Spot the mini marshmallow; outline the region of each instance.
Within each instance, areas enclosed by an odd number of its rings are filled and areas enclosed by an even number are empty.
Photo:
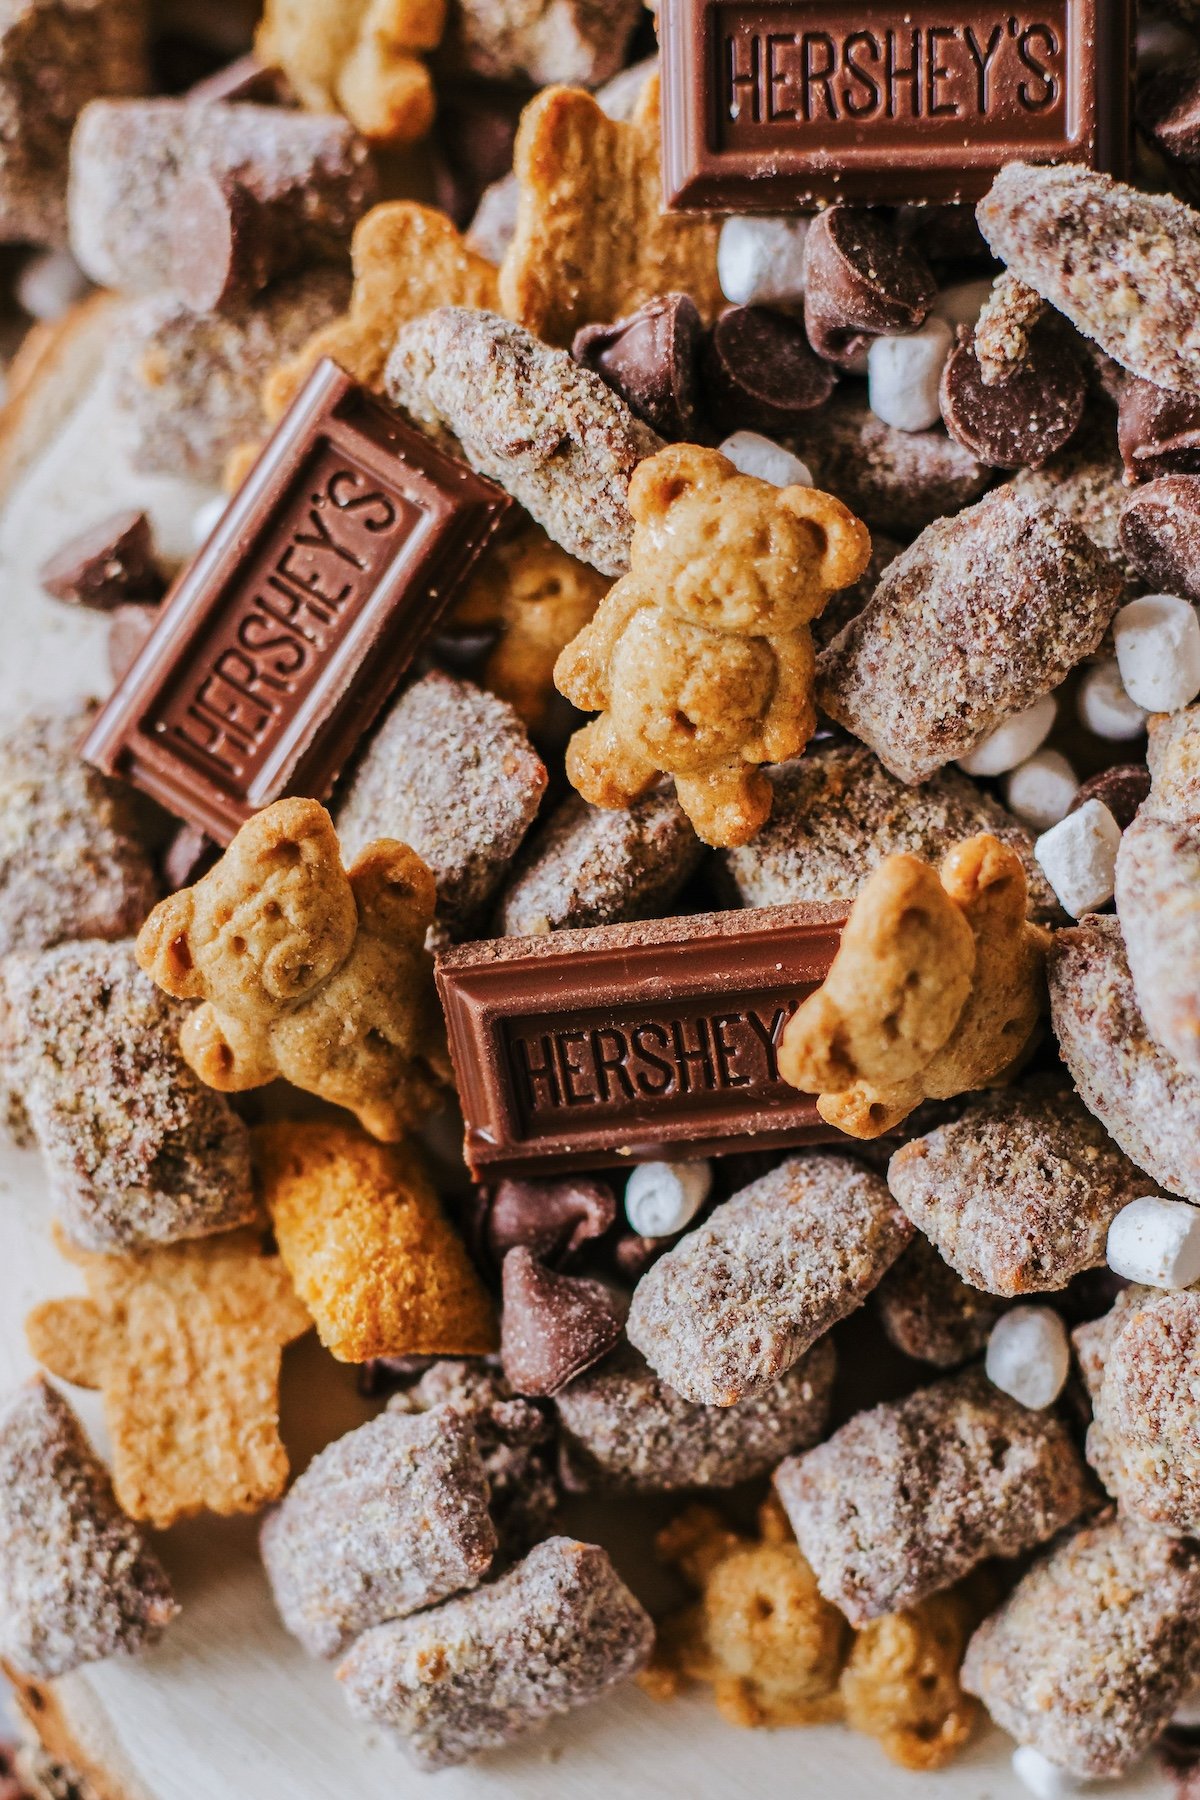
[[[942,319],[954,330],[961,326],[973,328],[983,307],[992,290],[992,281],[986,277],[951,285],[939,291],[931,309],[932,315]]]
[[[1021,1745],[1013,1752],[1012,1767],[1015,1776],[1037,1800],[1063,1800],[1064,1796],[1080,1793],[1087,1784],[1086,1780],[1052,1762],[1033,1746]]]
[[[752,431],[742,429],[720,443],[719,449],[742,474],[756,477],[780,487],[791,485],[813,486],[813,476],[807,465],[800,459],[772,440]]]
[[[1033,831],[1044,832],[1064,818],[1079,787],[1079,781],[1070,763],[1059,751],[1040,749],[1010,772],[1004,787],[1005,800],[1010,811]]]
[[[805,245],[810,223],[807,218],[776,216],[730,216],[722,223],[717,255],[719,283],[726,298],[734,304],[796,303],[804,296]]]
[[[674,1162],[651,1162],[639,1165],[630,1175],[624,1195],[624,1206],[630,1228],[640,1236],[651,1238],[671,1236],[684,1229],[703,1205],[712,1185],[712,1167],[707,1161]]]
[[[1079,719],[1086,729],[1108,741],[1127,741],[1141,736],[1146,730],[1146,712],[1132,700],[1126,691],[1116,659],[1107,659],[1087,669],[1078,687],[1076,703]]]
[[[998,1319],[989,1336],[984,1370],[992,1384],[1028,1409],[1041,1410],[1055,1402],[1066,1382],[1070,1366],[1070,1348],[1066,1328],[1059,1314],[1047,1306],[1024,1305],[1013,1308]]]
[[[1151,712],[1173,712],[1189,704],[1200,691],[1200,621],[1191,602],[1171,595],[1148,595],[1132,601],[1117,612],[1113,622],[1113,635],[1122,683],[1133,702]]]
[[[54,322],[63,317],[73,305],[88,293],[92,284],[67,250],[49,250],[32,256],[25,264],[17,277],[14,289],[15,297],[21,308],[33,318],[43,322]]]
[[[953,333],[945,320],[932,314],[918,331],[901,336],[885,335],[875,338],[868,350],[868,398],[871,411],[887,425],[906,431],[920,431],[935,425],[940,417],[938,394],[941,373],[953,342]]]
[[[958,759],[958,766],[972,776],[993,777],[1014,769],[1038,749],[1052,728],[1056,717],[1056,703],[1052,695],[1046,695],[1027,709],[1008,718],[972,748],[968,754]]]
[[[1184,1200],[1147,1196],[1129,1202],[1112,1221],[1107,1238],[1106,1256],[1109,1267],[1116,1273],[1136,1283],[1169,1290],[1187,1288],[1200,1279],[1200,1208]]]
[[[190,528],[191,541],[195,549],[199,550],[207,541],[225,513],[228,503],[227,496],[217,495],[199,507],[193,516]]]
[[[1110,810],[1100,801],[1093,798],[1036,839],[1034,854],[1064,909],[1075,918],[1099,909],[1113,897],[1116,861],[1121,831]]]

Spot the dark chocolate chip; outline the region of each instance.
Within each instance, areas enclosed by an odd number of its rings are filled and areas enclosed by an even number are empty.
[[[613,1247],[613,1259],[617,1274],[632,1285],[671,1247],[671,1239],[646,1237],[628,1231],[620,1237]]]
[[[506,1378],[516,1393],[528,1396],[551,1396],[613,1349],[621,1337],[622,1325],[613,1295],[598,1281],[553,1272],[542,1265],[527,1248],[514,1248],[506,1254],[502,1271],[503,1305],[501,1325],[501,1361]]]
[[[1200,162],[1200,61],[1190,60],[1181,65],[1165,67],[1139,85],[1136,110],[1139,127],[1161,153],[1173,162],[1188,166]]]
[[[178,829],[163,853],[162,865],[164,881],[169,891],[174,892],[190,886],[211,868],[221,855],[221,847],[197,827],[189,824],[183,824]]]
[[[1200,474],[1165,475],[1137,489],[1122,511],[1119,528],[1120,544],[1126,556],[1153,590],[1200,601]]]
[[[555,1264],[578,1253],[585,1243],[603,1235],[614,1223],[617,1208],[614,1190],[603,1181],[566,1177],[557,1181],[510,1178],[500,1182],[493,1195],[487,1222],[487,1243],[498,1264],[512,1248],[527,1247],[537,1259]]]
[[[868,210],[837,205],[816,217],[806,239],[804,319],[810,346],[821,356],[843,367],[856,364],[874,336],[886,333],[906,333],[918,328],[927,316],[937,288],[927,262],[915,246],[901,242],[883,215]]]
[[[1122,386],[1118,406],[1118,443],[1128,481],[1141,482],[1172,473],[1200,473],[1200,395],[1161,388],[1131,375]]]
[[[798,321],[763,307],[730,307],[719,318],[710,332],[702,355],[702,393],[705,410],[725,433],[747,428],[777,434],[793,431],[830,396],[838,378],[830,365],[814,354]]]
[[[111,611],[129,602],[157,603],[168,585],[157,560],[150,523],[146,513],[131,509],[110,516],[75,536],[41,566],[39,577],[42,587],[55,598],[101,611]]]
[[[129,603],[116,607],[110,614],[107,641],[107,656],[109,669],[114,681],[119,683],[133,664],[157,623],[160,608],[156,605]]]
[[[609,325],[588,325],[576,332],[571,351],[576,361],[593,370],[627,403],[631,410],[667,440],[693,439],[698,431],[698,360],[703,337],[702,320],[692,300],[683,293],[670,293],[651,300],[632,314]]]
[[[1039,467],[1070,440],[1082,420],[1088,389],[1085,367],[1064,325],[1052,317],[1040,320],[1031,330],[1027,356],[1004,380],[985,385],[970,331],[962,327],[942,373],[939,397],[943,420],[951,437],[982,462],[998,468]]]
[[[1101,771],[1081,784],[1067,811],[1073,813],[1090,800],[1098,800],[1106,806],[1122,831],[1128,827],[1150,790],[1150,775],[1146,764],[1121,764]]]

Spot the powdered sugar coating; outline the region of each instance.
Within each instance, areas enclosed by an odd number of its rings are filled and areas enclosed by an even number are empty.
[[[941,1369],[950,1369],[979,1354],[985,1347],[993,1324],[1003,1311],[1004,1303],[994,1295],[986,1294],[962,1281],[924,1235],[917,1231],[910,1246],[884,1276],[872,1299],[887,1339],[903,1354]]]
[[[838,497],[871,528],[908,540],[934,521],[975,501],[989,484],[993,473],[939,428],[911,433],[888,425],[871,411],[864,394],[844,388],[806,421],[804,436],[788,443],[809,466],[816,485]]]
[[[877,1175],[850,1158],[827,1155],[791,1158],[717,1207],[706,1222],[655,1263],[636,1287],[627,1324],[628,1337],[656,1373],[686,1399],[700,1405],[729,1406],[768,1387],[838,1321],[859,1306],[908,1242],[912,1231]]]
[[[1142,1289],[1117,1310],[1099,1358],[1099,1378],[1094,1393],[1094,1417],[1087,1438],[1087,1456],[1110,1492],[1127,1509],[1156,1526],[1194,1536],[1200,1533],[1200,1293],[1189,1291],[1166,1293]]]
[[[386,370],[387,395],[425,428],[452,432],[470,466],[504,486],[564,549],[613,577],[627,571],[632,524],[627,503],[628,482],[638,462],[662,448],[661,442],[595,374],[575,363],[567,351],[548,349],[522,327],[489,312],[444,306],[401,326]]]
[[[410,1417],[389,1411],[338,1439],[315,1458],[261,1527],[261,1550],[275,1601],[286,1626],[313,1656],[338,1656],[365,1630],[434,1604],[461,1589],[472,1587],[488,1571],[497,1539],[488,1511],[488,1487],[469,1417],[447,1403]]]
[[[92,1452],[71,1409],[47,1381],[39,1378],[14,1394],[0,1413],[0,1654],[23,1673],[45,1680],[118,1653],[134,1653],[156,1642],[177,1611],[165,1573],[135,1525],[117,1506],[106,1471]]]
[[[837,1359],[831,1338],[820,1340],[770,1386],[729,1407],[699,1406],[688,1402],[652,1372],[637,1351],[627,1344],[555,1396],[566,1466],[572,1486],[658,1491],[698,1486],[727,1487],[766,1472],[784,1455],[817,1441],[827,1424]]]
[[[1112,441],[1111,414],[1096,421],[1090,430],[1088,417],[1070,444],[1036,470],[1024,469],[1014,475],[1010,485],[1018,492],[1034,500],[1054,504],[1078,526],[1115,567],[1125,586],[1124,599],[1141,590],[1144,584],[1121,547],[1119,532],[1121,511],[1128,497],[1120,457]]]
[[[1056,508],[1005,486],[956,516],[933,523],[886,570],[870,603],[821,656],[818,667],[818,701],[829,714],[868,744],[897,778],[915,784],[966,752],[1004,720],[1054,689],[1077,662],[1098,648],[1122,594],[1120,578],[1083,532]]]
[[[896,1402],[858,1413],[827,1442],[780,1465],[774,1481],[801,1548],[814,1569],[821,1592],[858,1627],[875,1617],[905,1608],[946,1587],[988,1556],[1017,1554],[1047,1539],[1081,1513],[1090,1494],[1086,1470],[1064,1426],[1051,1412],[1031,1412],[992,1386],[980,1369],[974,1367]]]
[[[132,942],[64,944],[41,954],[15,954],[0,964],[0,1079],[19,1097],[47,1164],[51,1195],[69,1236],[83,1248],[107,1251],[204,1236],[253,1221],[259,1216],[251,1187],[248,1133],[223,1096],[201,1083],[184,1062],[178,1043],[180,1012],[135,965]]]
[[[634,1674],[648,1659],[655,1635],[649,1617],[618,1577],[604,1549],[555,1536],[537,1547],[502,1580],[414,1618],[379,1627],[360,1638],[337,1672],[354,1715],[389,1728],[419,1768],[429,1770],[459,1765],[474,1755],[521,1738],[551,1718],[587,1703]]]
[[[1107,1228],[1123,1206],[1146,1191],[1147,1180],[1068,1087],[1039,1082],[1023,1089],[1007,1090],[977,1100],[957,1119],[903,1145],[892,1157],[888,1171],[888,1187],[905,1213],[965,1281],[990,1293],[1005,1296],[1059,1290],[1078,1272],[1104,1263]]]
[[[1128,1771],[1153,1741],[1200,1673],[1200,1546],[1154,1530],[1137,1520],[1110,1516],[1079,1531],[1032,1567],[1003,1605],[979,1627],[969,1644],[961,1675],[964,1688],[981,1698],[996,1722],[1024,1744],[1032,1744],[1055,1764],[1082,1776],[1112,1777]]]

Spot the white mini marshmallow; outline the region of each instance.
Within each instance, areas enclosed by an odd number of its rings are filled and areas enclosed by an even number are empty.
[[[1014,769],[1038,749],[1052,728],[1056,717],[1056,702],[1051,694],[1036,701],[1031,707],[1006,719],[959,760],[957,765],[972,776],[993,777]]]
[[[1078,778],[1066,757],[1053,749],[1041,749],[1010,772],[1005,783],[1005,799],[1010,811],[1035,832],[1044,832],[1064,818],[1079,786]]]
[[[938,391],[941,373],[953,343],[953,333],[945,320],[932,314],[919,330],[905,335],[884,335],[874,339],[868,350],[868,397],[871,410],[886,424],[905,431],[920,431],[935,425],[940,417]]]
[[[813,476],[807,465],[799,458],[771,439],[749,430],[742,430],[731,435],[720,444],[719,449],[741,473],[757,477],[780,487],[791,485],[813,486]]]
[[[194,548],[198,550],[203,547],[223,516],[228,506],[228,499],[223,495],[217,495],[199,507],[193,516],[190,528],[191,540]]]
[[[1116,659],[1106,659],[1089,668],[1083,675],[1077,693],[1077,711],[1081,722],[1089,731],[1108,741],[1127,741],[1139,737],[1146,729],[1146,713],[1126,692]]]
[[[993,1327],[988,1340],[985,1362],[986,1373],[992,1384],[1028,1409],[1040,1410],[1051,1405],[1062,1391],[1070,1368],[1070,1347],[1065,1325],[1058,1313],[1048,1306],[1021,1305],[1003,1314]]]
[[[1040,836],[1034,845],[1035,857],[1065,910],[1075,918],[1098,909],[1113,897],[1117,853],[1122,832],[1109,809],[1098,799],[1090,799]]]
[[[992,282],[988,277],[954,284],[939,291],[931,309],[933,315],[943,319],[953,330],[960,326],[973,328],[984,305],[992,290]]]
[[[1141,597],[1120,608],[1113,621],[1113,635],[1119,669],[1124,688],[1136,704],[1151,712],[1173,712],[1189,704],[1200,691],[1200,623],[1193,605],[1187,600],[1172,595],[1151,595]]]
[[[89,291],[91,283],[67,250],[50,250],[33,255],[18,274],[14,290],[17,301],[24,311],[39,321],[54,322],[63,317],[71,307]]]
[[[625,1190],[624,1205],[628,1223],[634,1232],[648,1238],[666,1237],[681,1231],[694,1217],[708,1196],[712,1182],[712,1166],[706,1161],[656,1162],[641,1164],[632,1171]]]
[[[719,283],[726,298],[734,304],[794,303],[803,297],[804,288],[805,243],[810,223],[807,218],[788,216],[732,216],[725,219],[719,237],[717,257]]]
[[[1037,1800],[1063,1800],[1063,1797],[1081,1792],[1087,1784],[1086,1778],[1080,1777],[1052,1762],[1033,1746],[1021,1745],[1013,1752],[1012,1767],[1015,1776]]]
[[[1185,1289],[1200,1279],[1200,1208],[1182,1200],[1148,1196],[1129,1202],[1111,1222],[1107,1239],[1106,1256],[1110,1269],[1132,1281],[1163,1289]]]

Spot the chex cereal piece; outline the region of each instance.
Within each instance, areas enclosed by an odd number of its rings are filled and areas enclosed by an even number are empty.
[[[1047,960],[1052,1024],[1063,1058],[1085,1103],[1129,1157],[1155,1181],[1170,1192],[1200,1201],[1200,1079],[1187,1071],[1150,1038],[1137,1001],[1118,921],[1111,916],[1091,915],[1072,929],[1054,934]]]
[[[888,1340],[905,1355],[941,1369],[950,1369],[976,1356],[986,1345],[991,1329],[1005,1304],[997,1297],[983,1292],[960,1279],[925,1236],[918,1232],[907,1250],[885,1275],[873,1295],[873,1304]]]
[[[723,304],[717,272],[717,222],[663,209],[660,163],[659,80],[654,75],[643,85],[630,121],[609,119],[594,98],[579,88],[552,87],[539,94],[524,111],[513,152],[519,191],[516,231],[500,269],[501,310],[548,343],[568,347],[580,326],[620,319],[655,296],[672,292],[687,293],[707,321]]]
[[[675,896],[702,859],[702,846],[669,786],[664,784],[623,810],[593,807],[572,791],[530,841],[501,895],[497,911],[497,928],[504,935],[533,935],[566,928],[585,928],[667,915]]]
[[[881,1178],[847,1157],[814,1155],[789,1159],[715,1209],[706,1222],[655,1263],[635,1289],[627,1326],[629,1338],[658,1375],[687,1400],[700,1405],[729,1406],[770,1386],[833,1325],[861,1304],[910,1239],[911,1227],[895,1207]]]
[[[134,1524],[116,1506],[107,1472],[92,1451],[70,1407],[43,1378],[10,1395],[0,1414],[0,1654],[23,1674],[47,1680],[117,1653],[134,1653],[156,1642],[177,1611],[163,1568]]]
[[[68,939],[116,939],[135,932],[160,891],[150,854],[142,839],[131,789],[100,774],[80,759],[77,748],[97,710],[92,704],[79,708],[38,711],[16,721],[0,738],[0,956],[14,950],[42,950]]]
[[[1200,1547],[1127,1518],[1109,1517],[1080,1530],[1034,1565],[1002,1606],[978,1628],[969,1645],[961,1674],[965,1688],[981,1698],[996,1722],[1022,1744],[1036,1747],[1049,1761],[1082,1777],[1118,1777],[1137,1763],[1194,1684],[1200,1664]]]
[[[434,671],[415,683],[392,707],[370,741],[335,810],[335,821],[346,858],[360,856],[373,838],[399,838],[424,860],[436,883],[436,917],[453,938],[468,935],[498,883],[503,879],[539,808],[548,776],[519,719],[509,704],[465,681]]]
[[[1023,469],[1014,475],[1010,484],[1016,491],[1039,501],[1049,501],[1066,513],[1113,564],[1130,593],[1141,585],[1137,570],[1121,544],[1120,521],[1130,491],[1124,486],[1121,460],[1111,443],[1111,424],[1104,433],[1089,430],[1086,421],[1071,443],[1037,470]]]
[[[886,855],[903,852],[939,863],[955,843],[985,831],[1016,852],[1026,873],[1031,918],[1044,924],[1062,918],[1056,899],[1035,860],[1030,835],[1011,814],[952,765],[942,769],[917,788],[900,783],[864,745],[817,742],[799,760],[767,773],[775,792],[771,815],[752,843],[724,852],[721,859],[744,906],[767,906],[802,901],[850,904],[876,864]]]
[[[278,1433],[278,1386],[282,1348],[312,1326],[280,1258],[263,1256],[256,1233],[240,1232],[120,1257],[99,1256],[59,1244],[65,1255],[82,1269],[90,1297],[52,1300],[35,1307],[26,1320],[31,1351],[52,1373],[73,1384],[101,1389],[113,1455],[113,1482],[118,1502],[131,1516],[161,1528],[205,1508],[221,1514],[254,1511],[283,1491],[289,1467]]]
[[[169,1004],[136,966],[132,944],[69,943],[40,954],[14,954],[3,963],[0,985],[5,1018],[0,1054],[5,1084],[17,1095],[46,1161],[52,1200],[70,1238],[86,1250],[124,1249],[224,1231],[258,1216],[251,1185],[247,1131],[225,1101],[198,1081],[179,1053],[180,1011]]]
[[[0,242],[64,244],[67,237],[66,193],[70,141],[78,114],[95,96],[139,93],[145,81],[146,18],[138,0],[86,0],[65,7],[56,0],[18,0],[7,8],[0,40],[0,117],[3,121],[0,156]]]
[[[980,497],[992,478],[990,470],[940,429],[913,432],[890,426],[872,412],[862,390],[845,389],[806,418],[803,436],[795,444],[819,486],[835,494],[872,528],[906,541],[937,519],[956,513]]]
[[[727,1487],[771,1470],[782,1456],[818,1441],[828,1421],[836,1361],[832,1340],[824,1337],[767,1388],[727,1407],[692,1404],[655,1374],[629,1344],[564,1388],[555,1398],[565,1462],[572,1487],[658,1491],[689,1487]]]
[[[559,82],[593,89],[618,74],[624,62],[628,42],[641,13],[639,0],[614,0],[614,4],[598,4],[596,0],[459,0],[451,19],[443,53],[458,73],[469,73],[489,81],[525,81],[540,87]]]
[[[823,1445],[782,1463],[774,1481],[802,1549],[813,1566],[821,1591],[856,1625],[917,1602],[946,1587],[991,1555],[1015,1555],[1044,1541],[1078,1516],[1089,1500],[1088,1474],[1065,1426],[1052,1414],[1031,1412],[991,1385],[982,1371],[974,1367],[898,1401],[857,1414]]]
[[[1082,531],[1054,507],[1004,487],[955,517],[934,523],[887,568],[871,601],[819,659],[818,699],[824,710],[866,742],[901,781],[918,782],[968,751],[1010,714],[1023,710],[1059,684],[1075,663],[1098,648],[1122,593],[1119,577]]]
[[[1099,1346],[1099,1368],[1092,1371],[1093,1419],[1087,1437],[1087,1457],[1122,1508],[1157,1526],[1194,1537],[1200,1533],[1200,1353],[1200,1292],[1161,1293],[1151,1289],[1127,1289]]]
[[[509,491],[560,546],[607,575],[618,576],[627,569],[633,523],[627,500],[628,483],[638,463],[661,447],[661,442],[595,374],[575,363],[568,352],[546,348],[529,331],[490,312],[442,306],[400,327],[385,371],[386,394],[426,429],[453,432],[469,465]]]
[[[1103,1264],[1108,1226],[1127,1202],[1145,1191],[1147,1181],[1068,1086],[1041,1083],[983,1098],[967,1108],[960,1118],[902,1146],[888,1164],[888,1185],[899,1206],[965,1281],[990,1293],[1007,1296],[1061,1289],[1081,1270]]]
[[[304,106],[318,113],[342,111],[368,139],[381,144],[409,144],[424,136],[432,122],[435,102],[431,79],[421,57],[438,46],[445,22],[445,0],[268,0],[255,39],[256,54],[266,66],[282,70],[292,91]]]
[[[1023,866],[1013,850],[984,832],[952,848],[938,873],[918,858],[895,854],[880,863],[856,897],[825,983],[801,1003],[780,1039],[779,1068],[783,1078],[805,1092],[816,1093],[819,1115],[856,1137],[875,1138],[898,1123],[924,1099],[947,1099],[1001,1080],[1034,1039],[1044,1005],[1043,967],[1048,933],[1027,920],[1028,898]]]
[[[339,1361],[360,1362],[376,1356],[485,1354],[497,1346],[493,1308],[461,1241],[445,1217],[415,1144],[382,1145],[352,1128],[324,1123],[290,1121],[259,1127],[254,1134],[255,1163],[280,1254],[324,1344]]]
[[[1035,167],[1016,160],[1005,165],[977,209],[978,222],[992,250],[1014,275],[1039,293],[1122,366],[1162,388],[1200,390],[1200,331],[1186,297],[1200,288],[1200,233],[1193,208],[1166,194],[1147,194],[1083,166]]]
[[[497,1538],[488,1511],[488,1485],[470,1419],[449,1403],[409,1416],[389,1411],[341,1437],[317,1455],[263,1525],[260,1538],[264,1564],[282,1621],[311,1655],[330,1658],[342,1654],[362,1631],[431,1606],[462,1589],[474,1587],[491,1565]]]
[[[439,305],[492,308],[497,304],[497,270],[491,262],[465,244],[447,214],[412,201],[392,201],[373,207],[358,223],[351,244],[353,284],[348,313],[318,331],[268,375],[262,393],[267,420],[276,423],[322,357],[329,356],[363,385],[379,389],[387,359],[399,325]]]
[[[554,1536],[531,1550],[527,1557],[499,1581],[414,1618],[379,1627],[361,1636],[337,1672],[355,1717],[386,1727],[419,1768],[429,1770],[459,1765],[476,1754],[522,1738],[552,1718],[591,1701],[637,1672],[650,1655],[654,1630],[648,1615],[619,1579],[604,1549]]]
[[[313,333],[343,311],[348,295],[347,275],[331,265],[284,278],[245,304],[223,314],[196,314],[182,301],[168,295],[148,296],[121,314],[113,354],[115,410],[135,469],[188,476],[216,485],[220,482],[227,457],[262,431],[260,388],[270,367],[298,350]]]
[[[282,1075],[296,1085],[353,1111],[372,1135],[391,1142],[436,1105],[449,1071],[424,938],[433,914],[433,877],[417,852],[394,840],[378,839],[361,850],[347,872],[329,814],[314,800],[295,798],[278,801],[248,820],[211,871],[155,907],[137,939],[137,960],[167,994],[204,1003],[187,1014],[179,1039],[185,1059],[202,1080],[221,1091],[245,1091]]]

